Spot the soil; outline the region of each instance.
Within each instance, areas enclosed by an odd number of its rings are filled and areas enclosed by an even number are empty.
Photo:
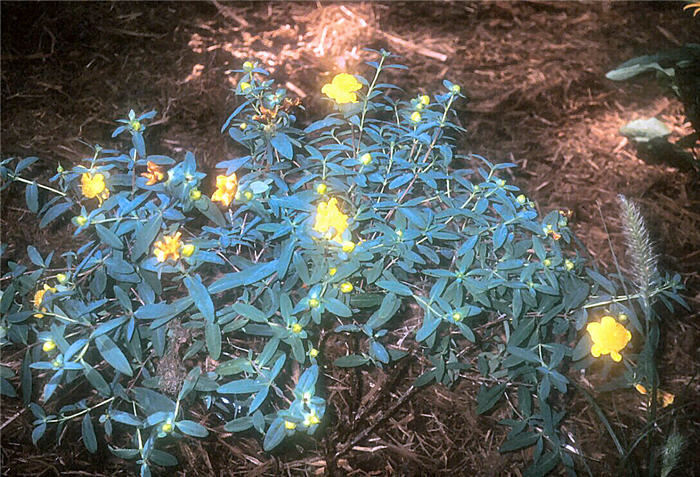
[[[460,84],[469,100],[458,106],[459,119],[468,132],[459,140],[462,153],[478,153],[494,162],[517,162],[511,178],[544,211],[570,208],[572,226],[594,262],[606,272],[615,272],[613,252],[625,270],[624,248],[616,196],[621,193],[638,204],[648,223],[663,269],[680,273],[687,288],[684,294],[693,311],[678,311],[665,317],[661,365],[662,387],[676,394],[676,403],[663,417],[688,438],[687,450],[698,446],[698,312],[700,301],[700,189],[696,172],[645,162],[617,130],[632,119],[655,116],[671,128],[673,142],[692,132],[680,103],[649,74],[619,84],[605,79],[606,72],[629,58],[679,46],[700,39],[700,20],[676,2],[515,2],[430,2],[392,3],[277,2],[97,3],[2,2],[2,157],[41,157],[27,174],[46,181],[60,163],[73,164],[90,155],[89,143],[110,146],[114,120],[134,111],[158,110],[158,119],[147,132],[149,148],[181,160],[188,149],[208,168],[240,153],[219,129],[236,104],[232,90],[243,60],[260,60],[278,82],[303,100],[302,124],[329,112],[327,103],[320,101],[320,86],[339,71],[365,71],[366,48],[392,50],[410,70],[387,78],[412,94],[438,91],[444,78]],[[391,404],[407,393],[407,385],[393,386],[385,395],[351,393],[354,382],[391,381],[391,377],[343,374],[328,390],[332,416],[323,438],[303,440],[272,455],[264,453],[256,435],[232,436],[218,431],[205,441],[185,440],[173,447],[182,465],[173,471],[181,475],[319,475],[327,471],[328,458],[353,437],[344,430],[352,411],[376,398],[378,427],[334,463],[343,475],[520,475],[528,452],[498,453],[507,430],[497,424],[502,415],[475,416],[475,394],[480,383],[466,378],[456,389],[432,388],[413,395],[390,417]],[[78,441],[79,429],[68,427],[59,446],[46,437],[38,448],[31,445],[31,414],[15,401],[3,397],[0,422],[3,475],[131,475],[135,469],[102,450],[91,456]],[[72,233],[66,222],[42,231],[25,205],[23,189],[15,186],[2,195],[2,243],[9,245],[3,260],[25,261],[26,244],[64,251]],[[612,442],[592,408],[583,400],[573,402],[565,428],[575,436],[593,475],[615,475],[621,471]],[[598,403],[629,437],[644,426],[641,397],[631,393],[594,393]],[[677,475],[695,475],[697,467],[692,451],[684,453]],[[15,367],[21,358],[21,350],[3,350],[2,363]],[[403,371],[408,376],[420,371],[412,367]]]

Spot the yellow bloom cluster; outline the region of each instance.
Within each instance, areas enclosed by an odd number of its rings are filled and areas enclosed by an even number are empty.
[[[332,240],[340,244],[343,244],[342,236],[348,226],[348,216],[340,211],[336,198],[332,198],[327,202],[321,202],[317,207],[316,218],[314,226],[314,230],[324,235],[327,240]]]
[[[352,103],[357,103],[357,96],[355,92],[361,89],[362,85],[352,74],[342,73],[334,77],[331,83],[325,84],[322,89],[322,93],[334,100],[339,104]]]
[[[147,172],[142,173],[141,176],[147,178],[148,180],[146,185],[153,185],[163,180],[165,176],[164,170],[159,166],[151,161],[147,161]]]
[[[675,397],[673,394],[659,389],[657,389],[657,400],[662,406],[664,408],[674,403]],[[636,384],[635,388],[641,395],[646,395],[648,391],[642,384]]]
[[[46,284],[44,284],[42,290],[37,290],[34,296],[33,302],[36,309],[46,313],[47,309],[41,306],[45,295],[48,290],[52,293],[56,293],[57,289]],[[33,315],[37,318],[43,318],[44,314],[42,313],[36,313]]]
[[[629,330],[619,323],[611,316],[603,316],[600,322],[595,322],[587,324],[587,330],[590,335],[593,342],[591,349],[592,356],[597,357],[608,353],[615,362],[619,362],[622,358],[620,352],[629,342],[632,336]]]
[[[169,236],[168,235],[164,236],[162,240],[157,241],[154,245],[154,254],[159,262],[165,262],[169,256],[174,260],[178,260],[180,256],[181,241],[180,243],[181,231]]]
[[[229,176],[223,175],[218,175],[216,179],[216,185],[217,189],[212,196],[212,201],[217,201],[228,207],[235,197],[238,185],[238,180],[236,174],[234,173]]]
[[[104,175],[100,173],[92,174],[86,172],[81,175],[81,187],[83,196],[89,199],[97,198],[100,204],[110,196],[110,192],[106,187]]]

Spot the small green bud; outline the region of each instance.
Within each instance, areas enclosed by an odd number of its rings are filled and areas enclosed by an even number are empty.
[[[516,199],[518,203],[522,205],[526,203],[527,199],[525,195],[521,194],[516,198]]]

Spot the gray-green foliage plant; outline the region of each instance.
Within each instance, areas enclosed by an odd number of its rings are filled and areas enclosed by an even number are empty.
[[[28,206],[46,227],[70,212],[80,247],[57,256],[28,247],[29,266],[9,261],[0,301],[5,343],[27,346],[20,379],[24,399],[36,417],[33,439],[38,443],[49,426],[62,427],[79,421],[87,450],[97,450],[96,426],[108,435],[128,436],[129,445],[109,448],[117,456],[137,461],[142,475],[149,475],[151,466],[177,465],[176,457],[161,449],[163,441],[190,436],[204,439],[215,422],[198,422],[190,411],[202,406],[224,417],[226,432],[260,432],[266,452],[299,433],[315,434],[327,410],[324,373],[335,374],[348,367],[390,368],[403,359],[421,359],[428,365],[413,385],[452,384],[474,366],[483,383],[476,397],[478,414],[489,413],[508,394],[509,417],[500,422],[512,428],[500,451],[534,447],[529,475],[543,475],[560,463],[573,472],[572,448],[560,428],[566,412],[559,397],[571,390],[566,370],[580,348],[579,334],[587,319],[588,298],[617,303],[609,280],[585,266],[573,249],[566,216],[556,210],[540,219],[533,204],[501,175],[515,164],[494,164],[477,155],[457,155],[453,136],[464,131],[454,122],[454,103],[461,98],[461,87],[445,80],[443,92],[401,100],[398,86],[380,81],[385,69],[403,69],[383,50],[367,65],[374,71],[370,80],[355,74],[356,88],[330,103],[337,111],[301,129],[296,124],[295,103],[258,65],[246,61],[235,94],[241,101],[222,128],[247,154],[221,162],[216,191],[209,197],[203,193],[205,177],[190,152],[180,161],[147,152],[144,134],[154,111],[137,117],[132,111],[113,134],[131,137],[131,147],[125,152],[95,148],[93,157],[52,177],[52,188],[20,176],[37,158],[2,161],[3,188],[24,181]],[[173,385],[157,365],[168,356],[183,329],[190,339],[176,363],[194,363]],[[331,361],[328,336],[361,342],[361,349]],[[399,332],[410,320],[410,304],[421,308],[420,325],[409,334],[416,345],[409,347]],[[57,409],[55,395],[73,390],[82,382],[89,385],[75,403]],[[14,394],[9,372],[3,371],[2,393]]]

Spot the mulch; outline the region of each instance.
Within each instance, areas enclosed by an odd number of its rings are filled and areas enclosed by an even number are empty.
[[[232,90],[242,61],[260,60],[280,84],[303,100],[302,124],[327,113],[329,105],[319,99],[321,86],[338,71],[362,72],[369,53],[362,48],[389,49],[411,70],[386,77],[411,94],[436,92],[445,78],[461,85],[469,100],[458,105],[459,119],[468,132],[460,141],[460,151],[520,165],[510,177],[545,213],[553,209],[572,209],[572,226],[595,264],[608,273],[614,272],[613,252],[625,270],[625,256],[616,198],[621,193],[638,204],[646,217],[663,269],[680,273],[687,287],[685,296],[694,311],[665,315],[661,365],[662,387],[676,394],[676,403],[664,417],[689,438],[688,450],[700,444],[697,432],[698,312],[700,301],[700,190],[696,173],[643,161],[617,130],[632,119],[655,116],[672,128],[672,142],[691,132],[680,103],[649,75],[618,84],[604,79],[605,72],[630,58],[700,39],[700,21],[681,9],[683,3],[609,2],[584,3],[434,2],[338,3],[330,2],[214,2],[175,3],[56,3],[2,2],[2,157],[37,155],[42,159],[29,173],[46,180],[59,163],[72,164],[89,155],[88,143],[110,146],[114,118],[155,108],[160,115],[146,137],[151,150],[180,159],[190,149],[211,173],[215,163],[241,154],[219,128],[236,104]],[[507,429],[497,423],[506,413],[476,416],[474,397],[480,383],[468,375],[454,390],[434,387],[406,398],[409,381],[421,372],[419,360],[388,373],[336,372],[327,381],[330,420],[322,436],[297,441],[272,455],[261,452],[260,438],[217,433],[203,442],[188,440],[175,445],[182,464],[175,472],[182,475],[320,475],[332,468],[342,475],[520,475],[528,452],[498,453]],[[90,456],[79,441],[79,426],[69,426],[59,446],[45,438],[38,449],[31,445],[31,414],[14,401],[3,398],[0,423],[3,475],[131,475],[134,469],[103,450]],[[23,260],[27,244],[64,251],[72,236],[67,224],[42,231],[26,209],[20,187],[2,196],[1,236],[8,249],[3,260]],[[573,400],[565,426],[575,437],[594,475],[615,475],[617,460],[610,440],[587,401]],[[640,396],[627,392],[596,394],[598,402],[629,437],[644,426]],[[353,444],[351,415],[370,406],[364,426],[374,426],[365,439]],[[692,452],[686,453],[678,475],[695,475]],[[3,364],[17,365],[19,350],[3,350]]]

